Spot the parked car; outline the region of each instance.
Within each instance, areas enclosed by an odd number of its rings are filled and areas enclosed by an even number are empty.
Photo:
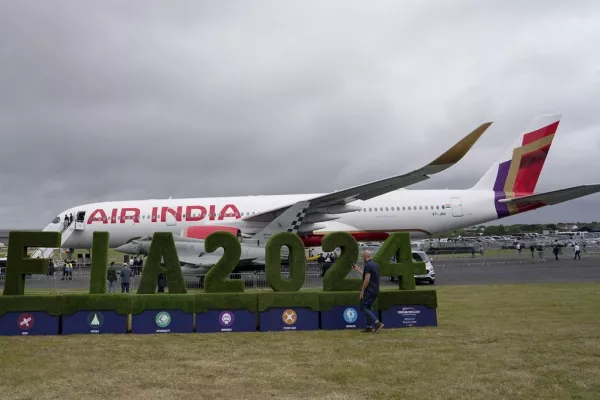
[[[412,258],[414,262],[424,262],[427,270],[426,274],[415,275],[415,283],[418,284],[426,282],[431,285],[435,284],[435,271],[430,259],[425,252],[421,251],[412,251]],[[390,277],[390,281],[394,281],[396,277]]]

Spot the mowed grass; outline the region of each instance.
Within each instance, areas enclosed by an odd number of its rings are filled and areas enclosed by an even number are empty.
[[[306,399],[422,398],[427,399],[525,399],[562,398],[599,399],[600,393],[600,283],[583,284],[549,284],[437,287],[439,299],[439,328],[385,329],[377,335],[363,334],[356,331],[324,331],[261,333],[69,336],[43,337],[0,337],[0,392],[3,399],[96,399],[119,398],[142,399],[218,399]]]

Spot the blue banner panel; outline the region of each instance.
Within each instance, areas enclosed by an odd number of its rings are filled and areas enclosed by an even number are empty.
[[[127,332],[127,321],[128,315],[120,315],[113,311],[78,311],[71,315],[62,315],[62,334],[123,334]]]
[[[193,313],[186,313],[181,310],[146,310],[141,313],[132,315],[132,333],[137,334],[170,333],[189,333],[193,332]]]
[[[299,330],[319,330],[319,312],[306,308],[289,308],[271,308],[260,313],[260,331],[276,331]]]
[[[358,328],[363,329],[366,327],[366,316],[360,310],[358,306],[346,305],[348,306],[333,306],[331,310],[325,311],[321,311],[321,328],[327,330],[354,329]]]
[[[34,335],[57,335],[59,332],[59,316],[52,316],[45,312],[9,312],[0,317],[0,335],[7,336],[17,335],[21,336]]]
[[[212,332],[256,332],[256,313],[245,310],[208,310],[207,312],[201,313],[196,313],[196,332],[201,332],[205,333]]]
[[[400,305],[398,306],[393,306],[386,310],[381,310],[381,321],[385,324],[385,328],[420,327],[431,326],[437,326],[437,316],[436,309],[421,305]]]

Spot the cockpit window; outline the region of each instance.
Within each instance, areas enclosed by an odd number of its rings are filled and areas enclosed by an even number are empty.
[[[60,217],[55,217],[57,218],[53,219],[52,223],[55,224],[60,223],[61,219]]]

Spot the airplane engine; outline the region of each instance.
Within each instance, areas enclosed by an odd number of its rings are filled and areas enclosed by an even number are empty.
[[[226,231],[231,233],[241,239],[241,231],[238,227],[224,226],[218,226],[206,225],[204,226],[195,226],[189,227],[184,229],[182,236],[188,238],[205,240],[209,235],[215,232],[220,231]]]
[[[352,232],[351,234],[357,242],[372,241],[385,241],[389,235],[388,233],[384,232]],[[306,236],[300,236],[303,242],[305,247],[320,247],[324,235],[310,235]]]

